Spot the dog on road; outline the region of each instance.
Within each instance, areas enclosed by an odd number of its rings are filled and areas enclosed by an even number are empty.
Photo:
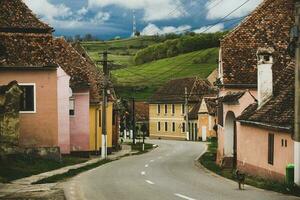
[[[240,190],[244,189],[245,178],[245,174],[241,172],[238,170],[236,170],[236,176],[238,183],[239,188]]]

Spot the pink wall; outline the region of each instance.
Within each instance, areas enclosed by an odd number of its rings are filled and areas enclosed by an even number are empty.
[[[218,126],[218,143],[217,162],[220,164],[224,156],[224,152],[225,146],[224,148],[225,137],[226,117],[227,113],[231,111],[234,113],[235,117],[239,117],[244,110],[244,109],[248,107],[250,104],[254,103],[254,100],[252,96],[247,92],[246,92],[243,97],[240,98],[238,104],[228,105],[230,104],[222,104],[224,105],[223,110],[223,123],[224,121],[223,127],[219,125]],[[219,93],[220,96],[225,96],[227,92],[231,91],[232,92],[237,92],[242,91],[244,90],[230,89],[232,90],[226,89],[222,89]],[[249,90],[251,94],[255,97],[257,97],[257,93],[256,89],[254,90]],[[236,132],[239,132],[238,128]]]
[[[69,84],[70,76],[69,76],[60,68],[58,68],[57,73],[57,77],[58,83],[57,81],[58,105],[58,144],[60,148],[61,153],[65,154],[69,154],[70,152],[70,130],[69,109],[69,101],[70,93],[69,88],[70,90]]]
[[[70,139],[71,145],[71,151],[89,151],[89,91],[90,90],[86,89],[85,90],[73,91],[73,95],[75,98],[75,116],[70,116],[70,131],[71,141]]]
[[[252,127],[244,125],[240,125],[238,122],[238,132],[237,136],[238,140],[238,152],[237,156],[238,162],[238,167],[243,170],[250,174],[254,175],[258,175],[266,178],[283,179],[285,175],[285,169],[288,164],[294,162],[293,155],[294,144],[290,134],[286,133],[270,131],[269,130]],[[268,133],[274,133],[274,164],[272,165],[268,164]],[[282,147],[281,141],[282,139],[287,140],[287,147]]]
[[[20,145],[27,147],[51,147],[58,146],[58,129],[57,86],[57,74],[56,70],[30,70],[20,70],[16,71],[0,71],[0,85],[6,84],[13,80],[17,80],[19,84],[20,83],[36,83],[36,113],[20,114]]]

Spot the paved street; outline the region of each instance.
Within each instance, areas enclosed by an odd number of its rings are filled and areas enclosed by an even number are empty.
[[[65,190],[67,199],[106,200],[171,200],[182,199],[191,200],[195,199],[200,200],[282,200],[298,199],[298,198],[261,190],[247,186],[244,191],[239,191],[235,182],[221,178],[194,165],[194,159],[198,157],[205,149],[205,144],[203,143],[172,141],[163,141],[154,140],[147,141],[160,146],[149,153],[143,155],[127,157],[117,161],[109,163],[103,166],[80,175],[65,184]]]

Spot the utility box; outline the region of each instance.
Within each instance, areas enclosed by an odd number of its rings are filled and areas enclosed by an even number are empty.
[[[288,164],[286,168],[286,183],[288,184],[292,184],[290,185],[294,184],[294,164]]]

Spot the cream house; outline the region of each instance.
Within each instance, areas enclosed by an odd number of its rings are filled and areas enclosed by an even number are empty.
[[[198,140],[198,121],[194,119],[189,120],[189,129],[186,123],[186,119],[187,113],[190,113],[193,109],[201,100],[205,95],[209,95],[213,94],[214,90],[212,88],[210,83],[206,80],[202,80],[195,77],[187,78],[172,80],[162,87],[151,97],[149,105],[149,129],[151,138],[173,139],[184,140]],[[185,104],[185,88],[187,89],[188,97],[188,105]]]

